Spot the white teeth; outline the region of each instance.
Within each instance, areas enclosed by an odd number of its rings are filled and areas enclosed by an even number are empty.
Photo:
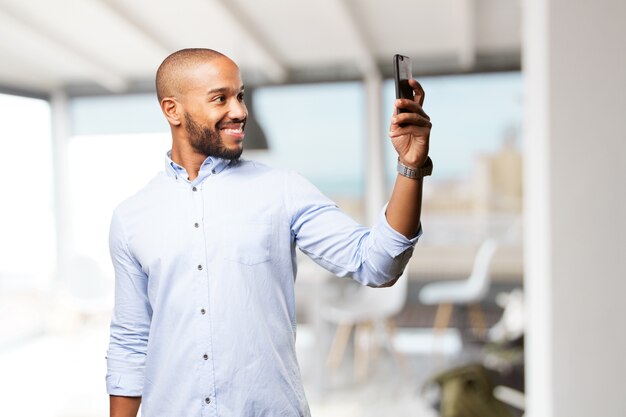
[[[243,129],[243,125],[239,125],[239,127],[237,128],[223,128],[222,130],[227,133],[240,134],[242,133]]]

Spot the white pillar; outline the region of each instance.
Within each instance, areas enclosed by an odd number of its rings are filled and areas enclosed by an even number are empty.
[[[563,0],[526,0],[524,10],[524,66],[526,110],[525,135],[525,281],[529,319],[526,345],[527,373],[527,415],[531,417],[553,417],[626,416],[626,215],[626,6],[625,0],[606,0],[595,2]]]
[[[57,274],[71,257],[72,245],[71,215],[70,210],[68,171],[68,158],[67,153],[68,143],[71,132],[67,95],[62,91],[57,91],[52,94],[50,102],[51,108],[52,145],[53,159],[53,176],[54,210],[57,257],[56,268]],[[93,175],[93,173],[85,173],[85,175]]]
[[[475,0],[463,0],[457,4],[461,12],[460,24],[458,28],[459,40],[459,65],[462,70],[470,70],[474,67],[476,59],[476,7]]]
[[[383,205],[388,198],[386,191],[386,183],[384,149],[384,142],[385,138],[382,133],[382,114],[381,110],[382,92],[382,82],[380,74],[376,73],[370,73],[365,76],[364,81],[366,91],[367,103],[367,151],[365,172],[366,176],[365,199],[365,207],[367,224],[371,226],[375,223],[378,215]]]

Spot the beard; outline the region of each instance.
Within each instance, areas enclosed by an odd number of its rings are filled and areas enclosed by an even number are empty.
[[[224,144],[219,131],[219,122],[213,130],[207,126],[202,126],[193,120],[189,113],[185,113],[186,128],[189,138],[190,144],[194,150],[204,155],[230,160],[237,160],[241,155],[244,148],[240,147],[233,149],[228,149]]]

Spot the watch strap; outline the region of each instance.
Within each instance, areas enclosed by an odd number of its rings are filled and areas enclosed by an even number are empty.
[[[401,163],[398,158],[397,171],[400,175],[413,179],[420,179],[424,177],[432,174],[433,168],[432,158],[428,157],[424,163],[421,167],[417,168],[412,168],[405,165]]]

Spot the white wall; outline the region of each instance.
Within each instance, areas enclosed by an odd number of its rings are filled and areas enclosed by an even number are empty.
[[[527,410],[530,417],[553,416],[557,417],[626,416],[626,2],[622,0],[585,1],[549,0],[527,0],[524,4],[524,65],[526,88],[526,155],[525,162],[526,204],[526,288],[530,320],[527,345]]]

